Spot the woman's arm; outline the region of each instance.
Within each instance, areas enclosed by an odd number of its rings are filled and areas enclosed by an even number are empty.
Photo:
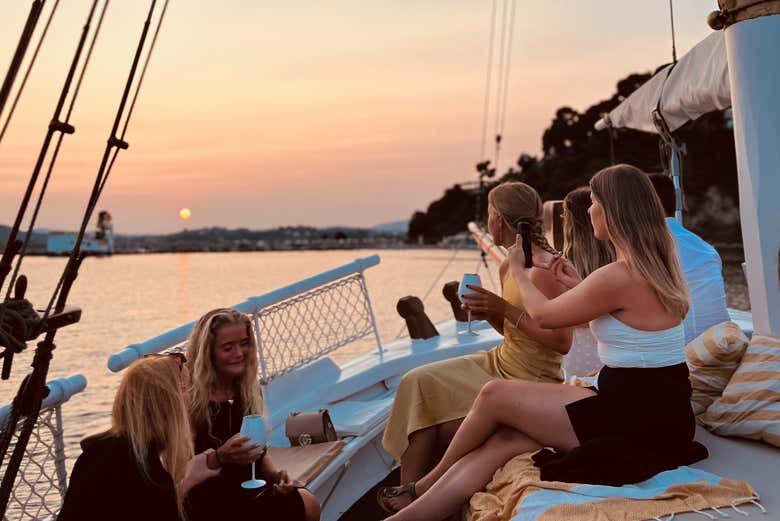
[[[570,290],[551,300],[535,287],[524,267],[522,249],[515,248],[510,254],[513,276],[521,293],[527,313],[543,328],[558,328],[575,326],[612,312],[622,309],[625,295],[625,290],[630,280],[628,272],[617,262],[598,269]]]
[[[503,323],[504,317],[515,325],[531,338],[550,347],[554,350],[563,354],[567,353],[571,346],[572,332],[569,328],[559,329],[546,329],[527,315],[520,309],[512,305],[501,297],[481,287],[469,286],[476,292],[465,297],[468,303],[467,307],[482,315],[494,316]],[[549,272],[538,269],[532,271],[531,276],[536,284],[542,288],[543,294],[551,298],[561,294],[565,289],[562,285],[558,284],[554,278]]]
[[[537,320],[533,319],[527,311],[524,316],[521,310],[513,306],[508,306],[505,317],[516,325],[529,337],[549,347],[562,354],[567,354],[571,348],[573,332],[572,327],[563,327],[552,329],[543,327]],[[532,285],[548,299],[553,299],[563,294],[566,290],[548,271],[540,269],[533,269],[527,272]]]
[[[177,486],[178,496],[184,498],[193,487],[209,478],[217,476],[220,472],[221,466],[214,468],[210,467],[207,459],[217,452],[213,449],[209,449],[196,455],[189,462],[185,476]]]

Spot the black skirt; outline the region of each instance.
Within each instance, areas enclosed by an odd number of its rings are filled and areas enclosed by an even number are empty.
[[[692,440],[695,432],[695,419],[690,405],[691,389],[687,365],[683,363],[678,365],[656,368],[619,368],[603,367],[599,375],[597,395],[574,402],[565,407],[580,444],[599,438],[621,436],[629,436],[635,440],[657,444],[675,444]]]
[[[545,449],[538,452],[533,458],[543,480],[610,485],[616,486],[643,481],[662,471],[693,463],[707,457],[706,447],[694,441],[695,421],[690,404],[691,388],[685,363],[661,368],[602,368],[599,378],[597,394],[567,405],[566,410],[581,446],[567,452],[555,452]]]

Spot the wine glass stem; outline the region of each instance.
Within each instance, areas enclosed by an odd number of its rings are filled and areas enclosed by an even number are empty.
[[[468,314],[468,332],[471,333],[472,333],[471,320],[471,312],[469,309]]]
[[[255,481],[255,462],[252,462],[251,467],[251,477],[252,481]]]

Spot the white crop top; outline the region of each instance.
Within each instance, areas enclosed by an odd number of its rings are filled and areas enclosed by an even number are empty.
[[[609,367],[636,368],[654,368],[674,365],[685,362],[685,331],[683,323],[668,329],[656,331],[639,330],[625,324],[611,314],[607,314],[590,322],[590,328],[597,341],[598,353],[602,363]]]

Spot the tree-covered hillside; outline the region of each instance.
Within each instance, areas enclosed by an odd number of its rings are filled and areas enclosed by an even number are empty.
[[[629,163],[649,172],[662,171],[658,136],[631,130],[614,130],[612,145],[608,131],[594,131],[594,123],[605,113],[610,111],[653,75],[634,73],[617,82],[616,91],[610,98],[596,103],[581,113],[567,105],[559,108],[541,138],[542,154],[537,156],[522,151],[515,164],[496,181],[519,180],[535,186],[544,200],[561,199],[571,189],[587,184],[590,177],[600,169],[611,164],[611,147],[615,163]],[[686,200],[685,224],[712,242],[740,242],[736,164],[734,142],[729,111],[710,113],[676,131],[675,136],[686,145],[688,153],[683,165],[683,183]],[[463,231],[467,222],[474,219],[479,189],[466,190],[457,185],[446,190],[444,196],[430,205],[426,212],[415,212],[410,221],[408,235],[410,241],[417,241],[420,236],[428,243],[438,242],[442,237]],[[481,213],[484,220],[485,207],[483,203]]]

